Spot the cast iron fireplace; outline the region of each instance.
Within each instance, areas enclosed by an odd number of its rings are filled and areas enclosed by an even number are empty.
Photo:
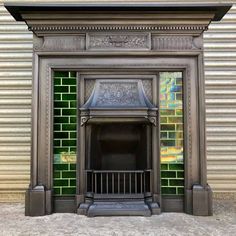
[[[60,212],[72,212],[89,216],[112,215],[135,215],[148,216],[165,212],[185,212],[189,214],[206,216],[212,214],[212,191],[207,183],[206,164],[205,117],[203,52],[203,34],[211,21],[219,21],[230,8],[230,5],[195,4],[173,5],[151,3],[121,4],[116,3],[87,4],[45,5],[6,4],[6,7],[17,21],[25,21],[34,36],[33,49],[32,128],[31,165],[31,175],[29,188],[26,192],[26,199],[25,215],[37,216]]]

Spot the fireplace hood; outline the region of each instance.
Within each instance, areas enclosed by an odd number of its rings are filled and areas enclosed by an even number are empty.
[[[97,79],[92,93],[86,103],[80,108],[81,114],[81,125],[83,125],[87,122],[97,122],[95,121],[104,122],[114,122],[118,119],[122,119],[122,122],[127,121],[127,122],[132,121],[149,122],[156,125],[156,120],[158,108],[153,105],[146,96],[141,79],[111,79],[113,80],[105,79]]]

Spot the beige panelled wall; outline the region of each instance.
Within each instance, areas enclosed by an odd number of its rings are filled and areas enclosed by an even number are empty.
[[[32,34],[27,30],[27,26],[23,23],[16,22],[5,9],[0,1],[0,201],[18,201],[24,198],[24,192],[29,182],[30,162],[30,150],[31,112],[30,108],[31,104],[32,56]],[[236,193],[236,4],[220,23],[215,23],[210,25],[209,30],[204,36],[205,46],[206,92],[207,116],[207,135],[208,181],[215,192],[232,192]],[[182,3],[188,3],[192,2],[199,3],[232,3],[235,1],[195,1],[182,1]],[[173,2],[175,1],[156,1],[154,2]],[[35,0],[30,2],[48,2]],[[50,2],[67,2],[58,0]],[[23,0],[16,2],[27,2]]]
[[[16,23],[14,20],[1,4],[0,9],[0,201],[22,200],[24,196],[23,194],[29,182],[30,162],[30,137],[31,107],[32,53],[32,34],[28,32],[26,25],[23,23]]]
[[[208,176],[208,180],[214,191],[227,192],[236,192],[236,4],[230,11],[221,22],[212,24],[209,27],[209,31],[204,34],[205,61],[206,97],[206,112],[207,116],[206,120],[207,140]]]

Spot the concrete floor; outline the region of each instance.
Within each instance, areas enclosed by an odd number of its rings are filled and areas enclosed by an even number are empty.
[[[141,235],[156,236],[173,236],[177,235],[182,236],[195,236],[199,235],[204,236],[212,235],[217,236],[236,236],[236,202],[227,200],[218,200],[214,202],[214,216],[210,217],[196,217],[181,213],[163,213],[158,216],[146,217],[102,217],[88,218],[84,216],[80,216],[75,214],[57,214],[41,217],[24,217],[24,205],[19,203],[15,204],[8,204],[0,203],[0,236],[13,236],[18,235],[22,236],[35,235],[48,235],[52,236],[71,235],[112,236],[137,236]]]

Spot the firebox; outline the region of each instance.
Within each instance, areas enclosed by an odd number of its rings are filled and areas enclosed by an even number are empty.
[[[134,5],[130,3],[72,4],[9,4],[5,5],[17,21],[25,21],[34,36],[33,51],[32,128],[31,165],[30,185],[26,193],[25,215],[38,216],[59,212],[72,212],[88,216],[134,215],[149,216],[166,212],[185,212],[189,214],[206,216],[212,214],[212,191],[207,183],[206,166],[205,115],[203,53],[203,34],[211,21],[219,21],[230,8],[230,5],[194,4],[176,4],[138,3]]]

